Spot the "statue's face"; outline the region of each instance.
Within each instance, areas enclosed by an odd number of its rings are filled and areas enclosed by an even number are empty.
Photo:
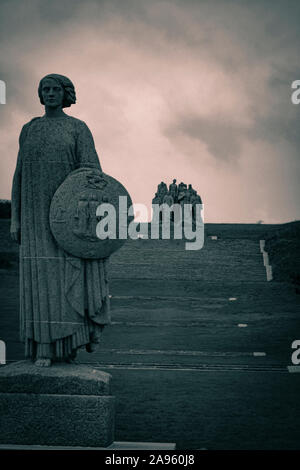
[[[56,108],[57,107],[61,107],[63,102],[64,96],[64,90],[62,86],[55,80],[51,78],[43,80],[42,85],[42,95],[45,106]]]

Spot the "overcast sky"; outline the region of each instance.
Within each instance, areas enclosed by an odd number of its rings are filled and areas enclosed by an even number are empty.
[[[22,125],[33,117],[44,115],[37,94],[39,79],[50,72],[66,75],[75,83],[78,104],[66,109],[67,113],[85,121],[92,131],[103,170],[123,183],[136,203],[145,203],[149,208],[158,183],[163,180],[169,184],[173,178],[194,185],[204,201],[206,222],[254,222],[277,223],[300,219],[300,159],[299,106],[291,103],[291,83],[300,77],[300,4],[298,0],[269,1],[131,0],[83,1],[43,0],[0,0],[0,78],[7,83],[7,105],[0,105],[1,153],[0,198],[10,198],[11,186],[18,148],[18,138]]]

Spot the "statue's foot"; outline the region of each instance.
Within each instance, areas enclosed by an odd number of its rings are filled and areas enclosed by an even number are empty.
[[[86,351],[90,353],[92,353],[96,351],[97,351],[99,344],[100,343],[95,343],[91,342],[91,343],[86,344]]]
[[[76,359],[72,357],[67,357],[69,358],[66,358],[65,362],[69,364],[79,364],[78,360],[76,360]]]
[[[71,364],[78,364],[78,361],[76,359],[77,354],[77,350],[75,348],[73,351],[72,349],[72,353],[69,356],[65,358],[65,362]]]
[[[45,358],[40,358],[35,361],[35,365],[38,367],[50,367],[51,365],[51,359]]]

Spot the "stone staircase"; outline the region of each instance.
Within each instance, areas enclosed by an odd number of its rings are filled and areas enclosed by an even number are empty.
[[[264,354],[264,363],[281,364],[286,359],[288,347],[286,343],[292,335],[290,321],[297,318],[298,312],[290,286],[284,283],[268,282],[258,239],[236,238],[213,239],[206,237],[204,247],[198,251],[184,250],[184,240],[128,240],[122,248],[110,258],[110,285],[112,312],[112,326],[106,329],[100,351],[92,357],[82,352],[82,360],[115,366],[120,365],[151,364],[158,366],[165,364],[192,364],[218,360],[225,364],[231,354],[240,354],[240,360],[245,360],[245,354],[249,354],[250,361],[254,360],[253,352],[265,351],[268,347],[271,356]],[[264,331],[269,326],[272,330],[272,338],[268,338]]]
[[[265,281],[266,277],[258,242],[251,240],[212,240],[208,237],[202,250],[194,251],[184,250],[184,241],[148,240],[128,240],[124,247],[111,257],[110,279],[145,279],[168,280],[197,280],[213,282],[225,280],[229,276],[236,281]]]
[[[287,367],[291,362],[291,343],[300,337],[299,327],[300,299],[291,285],[285,282],[268,281],[258,240],[266,238],[266,233],[278,227],[251,224],[207,224],[205,229],[207,235],[218,235],[216,240],[207,237],[201,251],[185,251],[183,241],[149,240],[128,240],[121,250],[111,257],[110,282],[112,313],[112,325],[104,330],[99,351],[94,354],[79,352],[79,362],[89,363],[112,374],[113,392],[116,396],[116,439],[121,441],[176,442],[178,449],[298,449],[300,438],[299,427],[300,417],[299,406],[300,374],[289,373]],[[3,299],[0,318],[0,336],[6,340],[8,362],[23,359],[23,347],[18,338],[18,258],[16,246],[9,241],[8,227],[0,224],[1,251],[11,257],[11,267],[0,270],[0,298]]]

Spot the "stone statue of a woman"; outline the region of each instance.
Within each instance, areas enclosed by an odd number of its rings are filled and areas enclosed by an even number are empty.
[[[33,359],[38,366],[50,366],[53,360],[72,362],[76,356],[77,349],[83,346],[91,353],[99,342],[100,333],[104,326],[110,322],[109,313],[109,301],[106,260],[90,260],[73,258],[59,247],[52,235],[49,223],[49,209],[52,198],[56,190],[71,172],[81,167],[90,167],[102,171],[95,148],[92,135],[85,122],[65,114],[62,108],[69,107],[76,102],[75,90],[71,81],[65,76],[50,73],[40,81],[38,92],[41,104],[45,106],[45,114],[41,117],[36,117],[22,127],[19,141],[20,145],[15,173],[13,178],[11,232],[12,238],[20,244],[20,327],[21,339],[25,344],[25,357]]]

